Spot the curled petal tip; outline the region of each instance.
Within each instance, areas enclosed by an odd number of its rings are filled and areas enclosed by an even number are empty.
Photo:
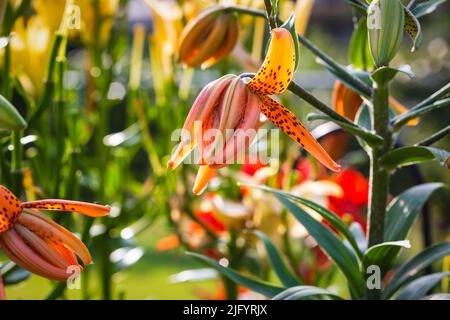
[[[200,166],[194,185],[193,190],[192,190],[194,195],[199,195],[203,193],[207,186],[209,182],[215,175],[215,169],[212,168],[206,165],[202,166]]]

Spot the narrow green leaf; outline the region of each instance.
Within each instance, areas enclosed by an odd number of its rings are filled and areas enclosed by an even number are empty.
[[[436,148],[431,147],[419,146],[409,146],[393,150],[387,153],[380,158],[380,164],[384,167],[390,170],[394,170],[400,167],[411,165],[428,161],[438,160],[442,166],[449,167],[449,163],[450,154],[448,151]]]
[[[369,46],[368,41],[366,17],[362,17],[359,21],[355,28],[350,42],[349,53],[349,59],[354,68],[366,70],[369,69],[373,69],[374,65]]]
[[[439,272],[441,273],[436,273],[424,276],[414,280],[404,287],[396,298],[396,300],[417,300],[423,298],[425,294],[438,284],[444,277],[450,277],[450,272]]]
[[[382,294],[384,299],[388,299],[402,286],[410,282],[424,269],[436,261],[450,254],[450,242],[443,242],[429,247],[405,263],[396,270],[387,286],[385,290]]]
[[[432,294],[425,297],[420,300],[450,300],[450,294],[440,293],[436,293],[438,294]]]
[[[368,246],[367,240],[365,236],[364,231],[360,223],[356,222],[354,222],[350,225],[349,229],[354,238],[355,239],[360,252],[364,254],[367,250],[367,244]]]
[[[392,265],[393,260],[398,253],[401,248],[411,248],[411,244],[407,239],[402,241],[398,241],[386,242],[370,247],[366,252],[364,258],[364,264],[366,268],[371,265],[377,265],[381,270],[382,275],[385,275],[389,269]]]
[[[185,253],[201,261],[214,268],[221,273],[233,281],[251,290],[271,298],[282,292],[285,289],[272,284],[243,275],[234,270],[230,268],[224,267],[214,260],[205,256],[196,253],[190,252]]]
[[[23,118],[12,104],[4,97],[0,94],[0,129],[13,130],[22,130],[26,128],[27,124]]]
[[[284,286],[288,287],[292,287],[301,284],[299,280],[290,270],[283,260],[280,253],[270,239],[262,232],[258,230],[255,230],[251,232],[256,235],[263,242],[265,247],[268,254],[269,259],[274,270],[280,280]]]
[[[425,15],[429,14],[433,12],[442,4],[448,0],[429,0],[427,1],[423,1],[415,6],[411,11],[417,18],[419,18]]]
[[[284,197],[286,197],[309,208],[313,210],[322,216],[325,220],[345,237],[348,241],[358,257],[362,259],[363,257],[356,240],[353,235],[341,219],[336,215],[325,208],[319,205],[314,202],[291,194],[283,191],[274,189],[264,186],[260,185],[246,184],[241,184],[246,186],[263,190],[268,191],[275,195],[278,194]]]
[[[415,75],[410,66],[408,65],[403,65],[396,68],[388,67],[384,66],[379,68],[373,72],[371,76],[374,81],[379,84],[386,84],[392,80],[398,73],[402,73],[405,74],[411,78],[413,78]]]
[[[404,125],[411,120],[426,114],[433,111],[450,106],[450,98],[446,98],[438,101],[435,101],[427,105],[425,105],[419,108],[415,107],[411,109],[407,112],[399,115],[392,119],[394,130],[398,130]]]
[[[435,191],[444,185],[440,183],[429,183],[412,187],[401,194],[392,200],[387,210],[385,226],[386,226],[384,237],[385,241],[397,241],[405,239],[415,219],[422,209],[423,206],[434,191]]]
[[[21,268],[15,264],[11,262],[5,264],[0,266],[0,276],[2,276],[4,284],[7,285],[11,285],[18,284],[26,280],[31,276],[30,272],[26,270]]]
[[[330,229],[320,222],[313,218],[299,206],[294,203],[287,197],[278,193],[274,193],[277,198],[294,216],[305,228],[329,257],[335,262],[338,267],[347,278],[352,289],[359,297],[363,295],[364,282],[354,255]]]
[[[334,300],[344,300],[341,297],[325,289],[317,287],[311,286],[297,286],[285,290],[273,298],[273,300],[299,300],[315,296],[326,296]]]
[[[355,126],[352,126],[338,120],[336,120],[326,115],[313,113],[307,114],[307,120],[310,121],[319,120],[323,120],[330,121],[337,124],[350,133],[362,139],[371,145],[377,144],[381,144],[384,140],[379,136],[363,128]]]
[[[282,25],[279,27],[287,29],[291,34],[294,42],[296,58],[295,61],[295,69],[293,70],[297,70],[299,64],[300,56],[300,48],[296,30],[295,27],[295,23],[296,17],[295,19],[295,14],[291,14],[291,15],[287,21]]]

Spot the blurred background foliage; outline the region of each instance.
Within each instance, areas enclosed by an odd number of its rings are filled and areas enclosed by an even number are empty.
[[[179,229],[183,219],[195,220],[209,230],[213,224],[196,216],[205,197],[195,198],[190,194],[194,173],[188,166],[174,172],[166,172],[165,166],[175,142],[170,140],[172,130],[181,127],[195,96],[206,83],[226,73],[253,72],[264,52],[252,50],[252,38],[262,27],[249,16],[240,18],[242,47],[254,55],[243,59],[238,50],[209,70],[185,69],[175,62],[175,44],[184,24],[202,8],[215,3],[207,0],[155,1],[149,7],[143,0],[97,1],[80,0],[83,23],[82,32],[70,36],[67,53],[67,67],[64,78],[64,109],[59,113],[56,101],[30,128],[22,141],[25,149],[24,170],[25,189],[22,195],[31,198],[46,196],[100,202],[114,206],[111,216],[92,226],[92,220],[68,215],[54,217],[80,234],[89,245],[95,261],[82,275],[82,289],[62,292],[63,298],[164,299],[224,298],[223,287],[216,274],[184,254],[187,249],[200,251],[199,244],[189,243],[197,234],[190,229],[186,241],[174,240],[173,235],[188,231]],[[414,79],[400,78],[394,85],[393,96],[409,107],[450,81],[449,4],[445,3],[435,14],[424,17],[424,44],[418,52],[411,54],[408,46],[404,45],[394,64],[409,63],[417,75]],[[316,0],[308,27],[307,37],[342,64],[349,64],[347,50],[353,29],[352,17],[354,13],[346,1]],[[307,50],[301,48],[300,69],[296,75],[297,81],[331,107],[335,78],[315,61],[315,57]],[[396,195],[426,177],[430,181],[450,182],[448,170],[433,163],[420,165],[420,171],[414,172],[410,169],[400,169],[392,180],[391,194]],[[449,190],[444,190],[435,194],[429,204],[431,238],[433,242],[449,238]],[[53,294],[60,298],[59,285],[32,275],[28,280],[6,287],[10,299],[41,299]],[[448,108],[423,117],[421,127],[409,127],[402,132],[400,141],[414,143],[447,125],[450,114]],[[42,90],[31,78],[20,82],[13,94],[15,104],[23,115],[36,109],[36,97]],[[231,173],[227,171],[222,180],[213,182],[210,190],[230,200],[240,201],[242,195]],[[351,140],[347,161],[366,176],[368,171],[365,155],[357,152],[357,143]],[[246,243],[246,263],[260,274],[266,266],[257,259],[258,245]],[[287,93],[284,97],[292,111],[302,119],[314,109]],[[423,247],[423,223],[419,220],[410,236],[414,247],[409,256]],[[283,137],[282,162],[297,157],[298,149]],[[32,68],[44,66],[44,59],[37,54],[24,57],[18,63]],[[281,0],[281,15],[287,15],[296,7],[293,1]],[[219,250],[219,257],[231,250],[219,242],[216,248],[206,246],[205,250]],[[35,1],[42,4],[45,12],[53,12],[56,1]],[[37,8],[35,3],[24,11],[23,17],[33,16]],[[324,272],[323,278],[335,278],[334,285],[343,280],[332,272]],[[247,0],[238,3],[262,8],[262,2]],[[439,141],[438,147],[449,150],[449,138]],[[9,148],[7,135],[0,137],[4,149]],[[139,48],[139,37],[144,37],[144,48]],[[141,60],[132,49],[145,53]],[[37,38],[38,33],[31,33],[32,42]],[[232,167],[231,172],[239,172],[240,167]],[[185,271],[201,269],[193,275]],[[310,129],[318,125],[305,122]],[[306,261],[310,253],[301,253]],[[277,232],[274,224],[267,229]],[[279,162],[274,170],[281,170]],[[0,261],[7,261],[0,253]],[[102,16],[101,23],[94,19]]]

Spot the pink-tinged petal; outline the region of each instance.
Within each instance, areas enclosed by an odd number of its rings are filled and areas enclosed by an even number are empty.
[[[52,280],[62,281],[66,281],[69,275],[65,269],[59,268],[49,263],[33,251],[21,238],[13,228],[7,232],[0,235],[0,244],[5,255],[15,263],[21,267],[28,270],[33,273]]]
[[[65,269],[69,266],[63,258],[44,240],[37,235],[20,224],[16,224],[14,229],[21,238],[28,244],[31,249],[39,255],[45,260],[56,267]]]
[[[293,41],[291,33],[286,29],[282,28],[276,28],[271,31],[271,38],[267,52],[266,58],[257,74],[252,78],[248,84],[249,87],[253,92],[264,95],[269,95],[281,93],[285,91],[292,80],[295,67],[295,61],[296,57],[294,41]]]
[[[6,299],[6,294],[4,286],[3,281],[1,274],[0,275],[0,301],[2,300],[6,300],[7,298]]]
[[[312,135],[307,131],[299,120],[286,108],[279,103],[267,96],[261,96],[261,110],[266,117],[270,120],[285,133],[315,157],[319,161],[329,169],[336,172],[340,171],[340,166],[335,162],[333,160]]]
[[[193,192],[195,195],[199,195],[204,192],[206,188],[208,183],[216,174],[215,169],[209,167],[205,165],[206,166],[200,166],[199,170],[196,177],[195,183],[193,188]]]
[[[87,248],[79,238],[78,238],[69,231],[48,218],[42,218],[43,215],[34,211],[26,210],[19,218],[18,222],[41,237],[57,243],[63,244],[72,250],[82,261],[85,266],[91,263],[91,256]]]
[[[44,199],[46,200],[41,200],[25,202],[22,203],[22,208],[36,209],[41,210],[45,210],[64,211],[73,212],[85,215],[91,217],[101,217],[105,216],[109,214],[111,209],[109,206],[105,206],[89,203],[84,202],[67,200],[51,199]]]
[[[168,168],[171,170],[175,169],[178,165],[182,163],[183,161],[202,139],[201,137],[202,133],[202,127],[205,120],[210,113],[212,109],[216,107],[223,92],[227,87],[234,76],[235,75],[227,75],[210,83],[204,87],[195,101],[186,119],[184,124],[180,143],[168,162]],[[195,123],[197,121],[201,122],[199,128],[196,128]]]
[[[217,154],[215,159],[209,164],[212,166],[223,164],[233,164],[244,160],[246,152],[255,139],[256,138],[260,123],[260,101],[258,96],[250,92],[248,88],[241,81],[244,94],[241,96],[237,96],[235,101],[233,101],[230,113],[234,116],[231,135],[226,137],[225,147],[221,153]]]

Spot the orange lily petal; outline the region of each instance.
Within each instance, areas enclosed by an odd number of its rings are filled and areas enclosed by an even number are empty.
[[[285,91],[292,79],[295,66],[295,47],[294,42],[290,33],[287,29],[281,28],[276,28],[272,30],[272,34],[266,58],[262,66],[255,76],[248,83],[249,88],[256,93],[265,95],[269,95],[281,93]]]
[[[110,211],[110,207],[94,204],[83,202],[66,200],[50,199],[45,200],[31,201],[22,203],[22,207],[25,208],[35,209],[42,210],[47,210],[66,211],[79,213],[87,216],[94,217],[100,217],[108,215]]]
[[[310,153],[325,166],[331,170],[337,172],[340,170],[340,166],[335,162],[333,160],[317,141],[307,130],[297,118],[286,108],[274,100],[267,96],[260,97],[261,103],[261,110],[268,119],[270,120],[285,133]]]
[[[22,211],[21,206],[20,200],[9,190],[5,187],[0,185],[0,199],[1,203],[0,214],[0,233],[4,232],[10,229],[14,225],[18,218],[18,217]]]
[[[89,265],[92,259],[89,251],[82,241],[69,231],[52,220],[37,212],[28,210],[19,216],[18,222],[42,238],[45,238],[49,241],[54,241],[55,243],[59,243],[69,248],[80,258],[84,265]]]
[[[407,108],[397,100],[395,98],[391,97],[389,97],[389,104],[395,109],[397,113],[401,114],[406,112],[410,109]],[[419,118],[414,118],[416,119],[412,119],[409,121],[407,123],[408,126],[416,126],[419,122],[420,121]]]
[[[195,183],[193,189],[193,193],[196,195],[200,195],[206,188],[208,183],[216,174],[216,170],[206,165],[200,166],[200,167],[196,177]]]

